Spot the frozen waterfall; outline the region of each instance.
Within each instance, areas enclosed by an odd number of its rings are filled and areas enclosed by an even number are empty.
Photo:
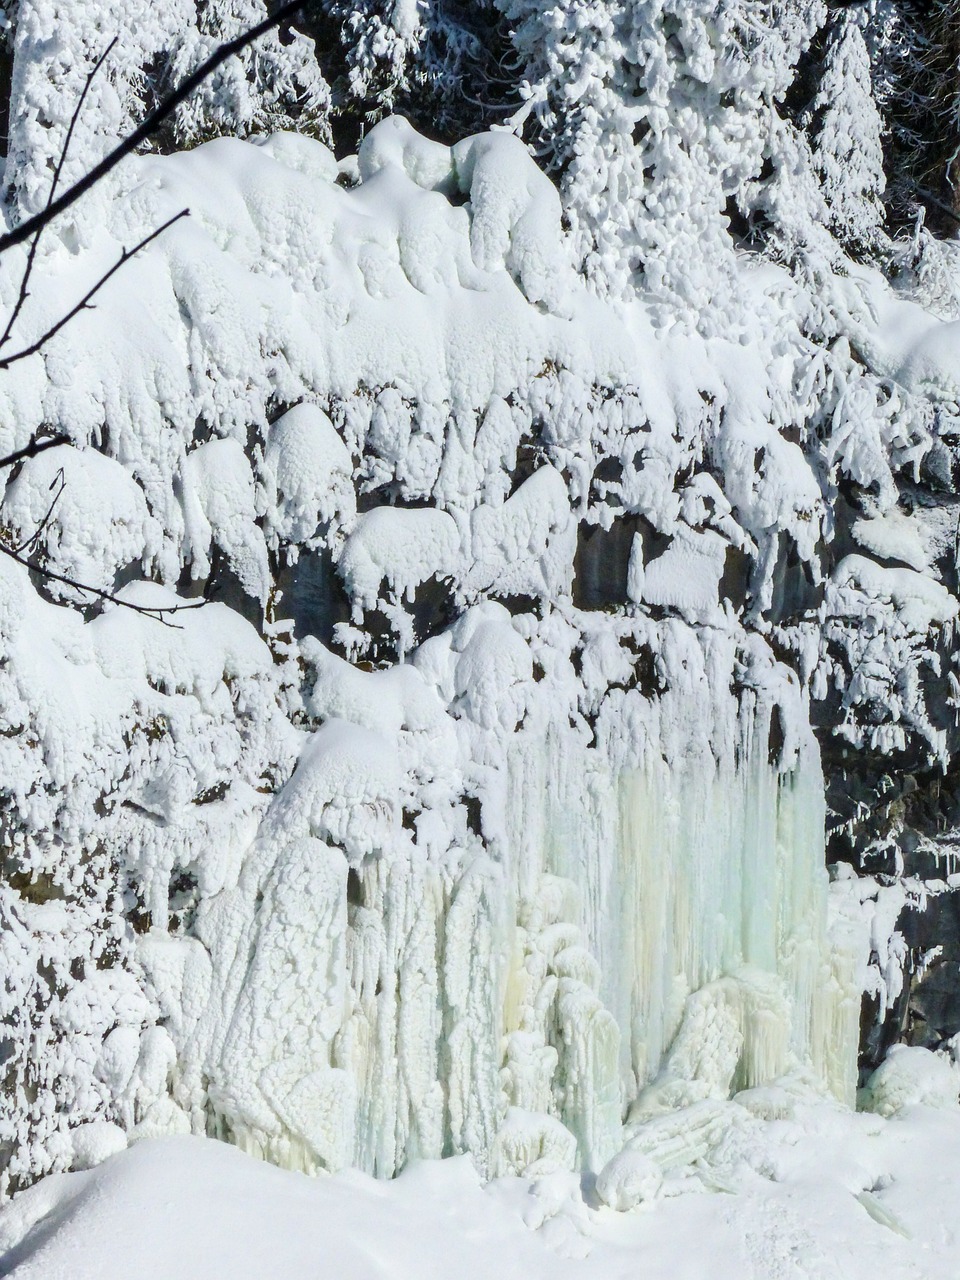
[[[598,1171],[643,1124],[666,1112],[728,1097],[798,1069],[847,1102],[854,1092],[859,1010],[855,957],[829,938],[820,760],[809,730],[778,744],[770,728],[791,714],[769,694],[791,692],[769,674],[767,691],[725,701],[719,723],[734,735],[718,761],[708,748],[666,759],[662,741],[629,725],[644,700],[626,698],[617,715],[599,716],[593,745],[581,741],[536,680],[524,687],[506,726],[454,718],[440,700],[446,674],[478,643],[494,669],[512,643],[527,648],[505,611],[485,605],[486,621],[461,628],[444,653],[384,672],[346,674],[346,664],[314,646],[318,698],[340,699],[339,715],[316,730],[245,857],[237,884],[202,902],[193,940],[146,935],[140,953],[159,991],[175,972],[183,986],[167,991],[165,1005],[181,1010],[173,1097],[182,1115],[243,1147],[274,1162],[308,1170],[352,1165],[390,1176],[411,1158],[469,1151],[484,1173],[580,1167]],[[446,767],[424,767],[438,750]]]

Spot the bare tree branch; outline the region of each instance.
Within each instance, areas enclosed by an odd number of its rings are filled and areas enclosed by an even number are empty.
[[[0,458],[0,470],[10,467],[20,461],[37,455],[58,445],[71,443],[70,439],[66,434],[58,433],[48,437],[40,438],[35,434],[26,445]]]
[[[18,227],[0,237],[0,253],[29,239],[105,177],[118,163],[152,135],[157,129],[203,82],[217,67],[270,30],[282,24],[304,8],[315,4],[318,0],[289,0],[264,20],[240,35],[222,45],[191,74],[147,116],[145,120],[94,167],[43,210],[29,218]]]
[[[189,214],[189,209],[183,209],[145,237],[130,250],[124,249],[118,259],[99,279],[77,304],[62,317],[33,343],[11,355],[0,360],[0,370],[4,370],[14,363],[39,352],[46,343],[51,339],[72,319],[83,310],[90,309],[90,301],[119,269],[172,225]]]
[[[45,566],[37,566],[21,555],[17,549],[9,547],[0,538],[0,552],[28,570],[39,574],[46,579],[58,582],[103,601],[112,603],[118,606],[151,618],[171,627],[178,625],[168,621],[166,616],[189,610],[201,608],[209,603],[205,598],[190,603],[167,606],[144,606],[123,599],[114,593],[84,584],[66,575],[61,574]]]
[[[117,42],[118,37],[114,36],[88,75],[84,86],[74,110],[54,172],[45,208],[49,209],[54,198],[75,128],[91,85]],[[33,270],[43,226],[39,226],[32,239],[16,302],[8,320],[0,341],[0,349],[8,342],[17,319],[29,295],[29,284]]]
[[[29,549],[32,553],[38,547],[40,538],[48,527],[56,506],[66,487],[64,474],[62,466],[50,486],[50,490],[57,489],[47,511],[40,522],[27,539],[12,549],[17,553],[21,553]]]

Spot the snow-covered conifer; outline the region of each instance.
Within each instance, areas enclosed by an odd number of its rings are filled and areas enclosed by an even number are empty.
[[[360,0],[359,4],[345,0],[328,0],[326,8],[330,17],[339,24],[348,71],[348,84],[350,95],[361,102],[375,102],[379,113],[391,110],[404,90],[409,88],[415,56],[421,44],[424,26],[424,6],[417,0]]]
[[[882,195],[886,186],[883,169],[882,120],[873,95],[870,59],[864,36],[863,16],[847,8],[834,17],[827,42],[821,79],[811,109],[818,126],[813,158],[829,214],[829,226],[846,245],[865,248],[875,244],[883,223]]]
[[[177,141],[190,145],[220,134],[246,135],[293,127],[303,133],[329,140],[330,92],[315,55],[313,41],[292,28],[284,40],[276,29],[268,32],[236,57],[223,64],[178,112],[175,129]],[[265,0],[208,0],[172,50],[163,85],[172,86],[202,63],[218,46],[255,26],[269,12]]]
[[[748,213],[757,196],[756,182],[786,126],[779,118],[775,104],[789,86],[798,57],[821,19],[824,5],[785,0],[773,6],[749,0],[645,0],[631,5],[597,6],[574,0],[546,9],[535,0],[497,0],[514,27],[516,46],[527,62],[525,94],[560,175],[564,202],[580,264],[601,291],[620,295],[639,287],[706,326],[727,324],[716,305],[735,269],[728,219],[730,211]]]
[[[159,5],[143,0],[20,0],[15,20],[8,152],[4,175],[6,188],[13,192],[20,215],[36,212],[46,201],[51,181],[88,76],[111,42],[115,42],[92,85],[76,124],[60,180],[64,186],[79,178],[142,118],[154,88],[145,69],[154,66],[193,18],[193,4],[180,0]]]

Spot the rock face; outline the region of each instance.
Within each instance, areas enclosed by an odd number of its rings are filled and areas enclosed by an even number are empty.
[[[957,929],[960,904],[952,846],[960,811],[954,775],[958,748],[957,673],[953,619],[926,629],[927,615],[918,617],[919,628],[907,638],[899,627],[896,640],[868,608],[863,627],[876,629],[871,641],[847,648],[842,682],[811,706],[826,778],[828,862],[846,862],[863,873],[866,898],[900,895],[899,937],[897,962],[890,969],[882,953],[885,943],[872,946],[871,965],[888,989],[885,995],[871,994],[864,1005],[863,1071],[878,1066],[887,1048],[901,1039],[928,1048],[942,1048],[960,1029],[960,953]],[[951,474],[934,475],[929,455],[916,480],[899,481],[898,507],[893,519],[863,519],[863,498],[837,503],[836,557],[855,544],[890,573],[919,573],[940,583],[945,616],[960,587],[956,543],[957,497]],[[893,583],[890,598],[904,608]],[[861,722],[851,736],[850,721]],[[836,635],[830,623],[828,645]]]
[[[56,474],[69,497],[28,545],[35,566],[121,588],[124,603],[88,618],[20,565],[0,564],[3,820],[4,1086],[0,1118],[7,1188],[75,1159],[74,1133],[212,1132],[274,1162],[309,1170],[353,1164],[389,1176],[411,1158],[469,1151],[483,1173],[576,1167],[597,1172],[617,1205],[649,1194],[649,1155],[714,1141],[720,1102],[798,1068],[842,1100],[854,1101],[861,990],[877,1002],[864,1041],[871,1065],[899,1034],[936,1048],[958,1028],[953,965],[957,917],[938,825],[953,823],[948,770],[957,741],[951,329],[863,268],[835,280],[830,354],[810,339],[809,299],[783,267],[736,263],[735,324],[723,337],[665,324],[647,300],[602,301],[570,264],[557,192],[513,135],[492,131],[445,148],[390,118],[367,134],[355,163],[340,167],[322,144],[284,134],[133,162],[134,197],[115,201],[90,256],[50,277],[67,292],[143,218],[193,210],[22,376],[0,384],[0,410],[22,436],[55,421],[74,443],[29,460],[7,485],[1,514],[13,537],[26,538]]]

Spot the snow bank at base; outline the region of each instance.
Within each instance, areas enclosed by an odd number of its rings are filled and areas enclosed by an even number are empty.
[[[955,1280],[960,1237],[955,1227],[955,1189],[960,1179],[960,1109],[933,1111],[916,1105],[889,1121],[811,1101],[800,1086],[786,1086],[748,1093],[726,1106],[716,1136],[696,1166],[681,1158],[664,1172],[646,1158],[645,1195],[631,1212],[607,1207],[586,1182],[561,1171],[525,1179],[503,1178],[483,1187],[468,1159],[416,1163],[392,1183],[381,1183],[353,1171],[313,1180],[254,1162],[228,1145],[183,1137],[142,1142],[89,1173],[53,1175],[15,1198],[0,1214],[0,1272],[25,1280],[130,1280],[222,1280],[445,1280],[454,1270],[466,1280],[636,1280],[742,1280],[748,1276],[773,1280]]]

